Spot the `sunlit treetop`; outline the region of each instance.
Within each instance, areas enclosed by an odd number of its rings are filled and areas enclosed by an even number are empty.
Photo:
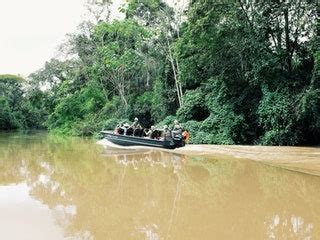
[[[0,81],[18,81],[23,82],[26,80],[20,76],[8,74],[2,74],[4,75],[0,75]]]

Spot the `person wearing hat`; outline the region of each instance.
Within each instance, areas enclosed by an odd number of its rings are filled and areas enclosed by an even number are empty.
[[[134,121],[131,125],[130,128],[133,128],[134,130],[137,129],[141,129],[142,128],[138,121],[138,118],[136,117],[135,116]]]
[[[164,140],[172,138],[171,137],[171,132],[167,125],[164,125],[164,130],[163,128],[162,136]]]
[[[177,131],[182,129],[181,125],[179,124],[178,120],[174,120],[174,126],[173,131]]]
[[[127,132],[130,127],[131,126],[127,123],[125,123],[122,128],[124,131],[124,135],[127,135]]]
[[[150,126],[152,127],[148,130],[145,130],[144,132],[146,137],[151,138],[153,138],[153,135],[152,137],[154,130],[155,132],[155,126]]]
[[[172,136],[173,138],[176,137],[182,138],[182,128],[178,121],[179,120],[174,120],[174,127],[172,132]]]
[[[130,127],[133,131],[133,135],[136,136],[142,136],[143,132],[142,130],[142,126],[139,124],[137,116],[136,118],[135,116],[134,121],[131,125]]]
[[[121,123],[123,122],[119,123],[116,127],[114,131],[115,134],[123,134],[124,132],[123,127],[123,123]]]

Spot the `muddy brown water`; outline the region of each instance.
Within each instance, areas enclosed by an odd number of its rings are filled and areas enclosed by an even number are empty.
[[[26,134],[16,133],[0,133],[0,239],[15,240],[106,239],[144,239],[149,240],[172,239],[180,240],[191,239],[320,239],[320,148],[311,148],[219,146],[191,146],[174,151],[161,151],[153,149],[115,149],[100,145],[91,140],[50,136],[43,132]]]

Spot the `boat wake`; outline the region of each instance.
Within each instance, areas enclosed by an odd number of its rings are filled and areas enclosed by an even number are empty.
[[[181,149],[177,149],[177,153],[188,155],[200,155],[215,156],[223,158],[234,158],[251,160],[293,171],[300,172],[313,175],[320,176],[320,148],[312,147],[288,147],[280,146],[282,147],[268,146],[246,146],[232,145],[228,146],[220,145],[189,145]]]
[[[124,153],[133,153],[153,151],[164,151],[179,155],[215,157],[228,160],[233,159],[239,159],[250,160],[293,171],[300,172],[312,175],[320,176],[320,148],[304,147],[279,147],[257,146],[244,146],[232,145],[228,146],[220,145],[187,145],[184,147],[172,150],[141,146],[122,146],[114,144],[104,138],[103,140],[98,141],[98,144],[103,145],[105,149],[108,149],[109,154],[114,154],[115,152]]]

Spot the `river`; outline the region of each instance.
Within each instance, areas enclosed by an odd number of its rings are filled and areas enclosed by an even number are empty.
[[[111,149],[91,139],[72,138],[52,136],[44,132],[28,133],[0,133],[0,239],[11,240],[41,240],[108,239],[123,240],[132,239],[161,240],[172,239],[177,240],[202,239],[320,239],[320,148],[313,148],[222,146],[192,146],[173,151],[162,151],[154,149]]]

